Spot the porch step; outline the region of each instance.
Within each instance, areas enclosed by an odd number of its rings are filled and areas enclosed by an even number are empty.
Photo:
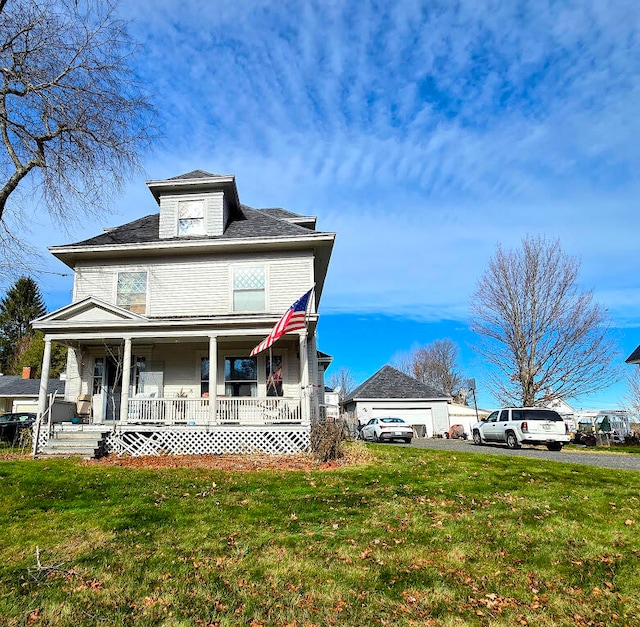
[[[104,442],[107,432],[104,433],[92,431],[88,432],[82,431],[58,431],[53,433],[46,445],[37,455],[47,457],[58,456],[62,457],[79,456],[86,458],[96,458],[104,455]]]

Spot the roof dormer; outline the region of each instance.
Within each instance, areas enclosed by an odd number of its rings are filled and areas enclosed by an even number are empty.
[[[234,176],[213,174],[199,170],[164,180],[147,181],[147,185],[160,207],[159,230],[159,239],[182,238],[197,238],[219,236],[223,234],[232,213],[239,210],[240,205]]]

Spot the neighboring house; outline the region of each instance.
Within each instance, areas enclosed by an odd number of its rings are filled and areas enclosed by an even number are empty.
[[[625,363],[632,364],[640,365],[640,347],[639,345],[625,361]]]
[[[317,311],[336,234],[315,231],[316,217],[300,216],[282,209],[253,209],[240,203],[235,177],[196,171],[173,178],[146,182],[160,211],[78,243],[50,248],[51,253],[74,271],[73,299],[69,305],[35,320],[33,326],[45,333],[43,385],[47,382],[51,342],[69,346],[65,400],[74,404],[79,400],[90,403],[89,423],[81,428],[104,432],[106,450],[134,454],[244,452],[248,451],[293,452],[308,447],[311,419],[318,414],[324,388],[316,348]],[[304,329],[281,337],[270,350],[250,358],[250,351],[262,341],[289,307],[315,284]],[[46,395],[42,392],[39,399],[39,413],[46,414]],[[42,442],[49,436],[45,428]]]
[[[324,403],[326,418],[330,420],[337,420],[340,416],[340,410],[339,391],[334,390],[328,386],[325,386],[324,393]]]
[[[41,383],[40,379],[35,379],[9,375],[0,375],[0,413],[15,412],[29,412],[36,413],[38,408],[38,400],[40,387]],[[52,379],[48,381],[47,394],[57,393],[57,395],[64,396],[65,381],[58,379]]]
[[[360,425],[366,424],[371,418],[390,416],[400,417],[413,426],[419,437],[431,437],[442,434],[449,429],[448,406],[451,397],[441,392],[390,366],[386,365],[349,394],[343,404],[345,410],[353,414]]]

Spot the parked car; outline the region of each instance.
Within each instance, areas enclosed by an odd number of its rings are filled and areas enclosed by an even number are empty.
[[[17,441],[19,434],[23,429],[31,428],[35,421],[36,417],[36,413],[19,412],[15,413],[6,413],[0,415],[0,441],[13,442]]]
[[[394,417],[383,417],[379,418],[373,418],[363,426],[359,433],[359,438],[363,440],[368,440],[381,442],[395,440],[402,440],[407,443],[412,442],[413,432],[413,427],[400,418]]]
[[[559,451],[570,439],[568,427],[559,413],[554,410],[545,408],[503,408],[490,414],[485,421],[475,423],[472,427],[472,435],[474,443],[478,445],[490,442],[506,443],[509,448],[514,449],[520,448],[521,444],[545,444],[549,450]]]

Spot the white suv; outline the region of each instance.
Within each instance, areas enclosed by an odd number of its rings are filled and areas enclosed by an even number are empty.
[[[506,408],[496,411],[489,415],[487,419],[472,426],[472,435],[474,443],[478,445],[491,442],[505,442],[510,449],[517,449],[523,444],[545,444],[549,450],[560,451],[564,445],[570,441],[568,429],[562,417],[554,410],[543,408]]]

